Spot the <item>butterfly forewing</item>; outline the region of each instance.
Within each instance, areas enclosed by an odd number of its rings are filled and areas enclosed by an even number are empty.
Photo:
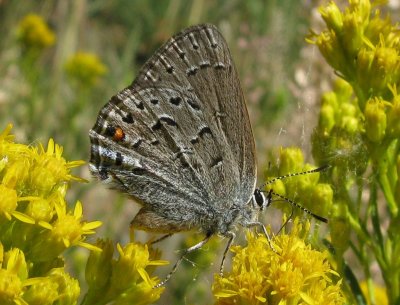
[[[227,44],[217,29],[211,25],[200,25],[186,29],[172,38],[154,54],[141,70],[133,84],[116,95],[100,111],[96,124],[90,132],[91,145],[91,170],[93,174],[111,182],[113,186],[126,192],[141,201],[144,206],[158,214],[178,222],[187,220],[188,209],[203,219],[216,210],[228,209],[233,206],[247,204],[253,194],[256,174],[254,142],[243,95],[237,74]],[[192,223],[192,227],[200,226],[200,223]]]

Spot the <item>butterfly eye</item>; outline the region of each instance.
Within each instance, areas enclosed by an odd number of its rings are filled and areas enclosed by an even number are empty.
[[[254,194],[253,196],[254,200],[260,209],[261,211],[264,207],[264,204],[266,200],[265,195],[259,190],[261,189],[255,189]]]

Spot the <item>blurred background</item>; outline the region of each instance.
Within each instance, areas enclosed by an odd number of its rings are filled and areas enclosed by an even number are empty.
[[[309,136],[316,123],[320,93],[328,89],[334,73],[322,60],[316,48],[305,41],[309,28],[318,29],[319,21],[317,8],[322,3],[310,0],[196,1],[174,0],[168,1],[100,0],[52,1],[12,1],[0,0],[0,114],[1,130],[11,121],[17,142],[46,144],[50,137],[64,147],[64,157],[68,160],[88,160],[90,151],[88,132],[95,122],[98,112],[108,99],[133,81],[140,68],[156,49],[175,33],[190,25],[201,23],[213,23],[220,29],[227,41],[238,70],[246,98],[257,145],[260,179],[268,163],[277,163],[270,152],[282,146],[298,146],[309,156],[310,147]],[[129,224],[138,208],[132,201],[112,191],[90,178],[88,167],[84,166],[73,173],[90,180],[85,186],[72,185],[69,196],[71,205],[78,199],[83,202],[85,217],[89,220],[100,220],[104,223],[98,235],[123,243],[129,241]],[[169,283],[159,303],[172,304],[208,304],[212,302],[210,289],[213,271],[219,269],[221,251],[225,248],[225,241],[217,237],[190,259],[194,264],[184,263]],[[178,236],[157,245],[162,251],[162,258],[174,262],[177,250],[195,242],[192,234]],[[81,258],[82,265],[70,267],[75,276],[82,279],[86,252],[74,250],[69,256]],[[135,233],[138,240],[147,241],[152,235]],[[392,9],[399,9],[395,2]],[[170,266],[163,269],[168,273]]]

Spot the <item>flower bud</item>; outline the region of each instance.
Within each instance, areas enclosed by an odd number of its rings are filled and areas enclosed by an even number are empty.
[[[339,9],[335,2],[331,2],[325,7],[321,7],[319,10],[322,17],[329,28],[333,29],[336,33],[340,33],[342,32],[343,24],[343,19],[342,14]]]
[[[365,75],[364,77],[371,77],[371,86],[377,90],[386,89],[388,84],[398,81],[398,67],[399,57],[398,53],[396,49],[392,48],[382,47],[380,46],[376,48],[375,53],[374,60],[371,67],[371,75]]]
[[[335,70],[342,71],[344,70],[346,59],[344,55],[345,54],[341,44],[338,40],[337,36],[333,30],[324,32],[317,36],[315,43],[318,47],[320,51],[323,56],[327,61]]]
[[[42,221],[49,222],[52,218],[54,214],[54,211],[50,201],[48,200],[43,198],[39,198],[35,200],[31,200],[27,206],[25,213],[26,214],[32,218],[37,222]]]
[[[9,270],[15,273],[21,280],[25,280],[28,276],[28,269],[24,254],[21,250],[17,248],[14,248],[5,253],[4,258],[4,265],[8,266],[7,267],[7,270]]]
[[[341,258],[343,253],[346,251],[350,244],[350,227],[349,223],[347,219],[348,208],[346,203],[341,201],[335,201],[335,205],[332,206],[332,210],[331,217],[329,221],[330,230],[331,242],[336,251],[337,257]]]
[[[18,276],[14,273],[8,270],[4,269],[0,269],[0,304],[19,304],[15,302],[22,293],[22,283]]]
[[[312,211],[314,213],[321,216],[326,217],[330,211],[333,201],[333,192],[332,187],[328,184],[320,183],[310,188],[309,203],[305,207]]]
[[[330,132],[331,130],[335,124],[335,112],[334,108],[330,105],[326,104],[321,106],[320,114],[319,119],[319,128],[327,132]]]
[[[269,184],[266,185],[264,189],[266,193],[272,189],[274,192],[284,196],[286,195],[286,189],[285,184],[282,180],[278,179],[280,180],[275,180],[273,183]],[[267,181],[273,179],[273,177],[268,177]]]
[[[30,305],[51,305],[55,303],[59,296],[58,293],[58,284],[48,277],[41,277],[40,280],[31,285],[28,290],[24,294],[24,300]]]
[[[365,119],[365,131],[367,136],[369,140],[373,142],[378,143],[384,138],[387,124],[386,114],[384,108],[384,104],[380,100],[376,99],[371,99],[367,101],[364,113]]]
[[[48,275],[52,282],[56,283],[58,286],[58,295],[57,304],[62,305],[70,305],[77,304],[78,299],[80,294],[80,289],[79,282],[75,279],[70,276],[63,268],[55,268],[50,271]]]
[[[279,173],[280,175],[284,175],[301,171],[302,168],[304,163],[304,159],[303,154],[300,148],[296,147],[291,147],[287,148],[281,148],[280,151],[280,155],[279,159],[280,159]]]
[[[358,132],[359,130],[359,121],[356,117],[350,116],[343,116],[341,119],[340,125],[338,125],[349,134],[354,134]]]
[[[363,20],[357,12],[349,13],[344,15],[343,20],[343,40],[342,42],[346,49],[345,54],[348,54],[349,58],[354,58],[360,48],[363,44],[364,33],[364,29],[362,25],[363,24]]]
[[[114,250],[112,242],[109,240],[99,240],[96,242],[96,246],[103,250],[101,251],[91,251],[86,265],[86,269],[85,274],[89,289],[93,289],[97,291],[100,291],[106,287],[111,277],[112,271],[111,272],[112,266],[112,259]]]
[[[11,214],[17,207],[17,194],[15,190],[11,188],[9,188],[2,184],[0,184],[0,217],[4,215],[7,219],[11,220]]]

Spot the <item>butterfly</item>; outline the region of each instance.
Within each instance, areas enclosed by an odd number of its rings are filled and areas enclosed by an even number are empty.
[[[216,233],[228,239],[221,265],[222,270],[226,254],[235,237],[236,227],[260,227],[270,241],[266,227],[257,220],[257,214],[271,203],[273,191],[265,195],[256,185],[257,170],[254,139],[244,96],[236,69],[226,42],[219,30],[212,24],[200,24],[185,29],[168,40],[144,65],[131,85],[116,94],[99,112],[96,123],[89,133],[91,144],[90,171],[94,176],[134,198],[143,206],[130,224],[134,229],[170,234],[178,232],[195,230],[204,234],[204,239],[186,250],[161,285],[168,280],[186,254],[200,248]]]

